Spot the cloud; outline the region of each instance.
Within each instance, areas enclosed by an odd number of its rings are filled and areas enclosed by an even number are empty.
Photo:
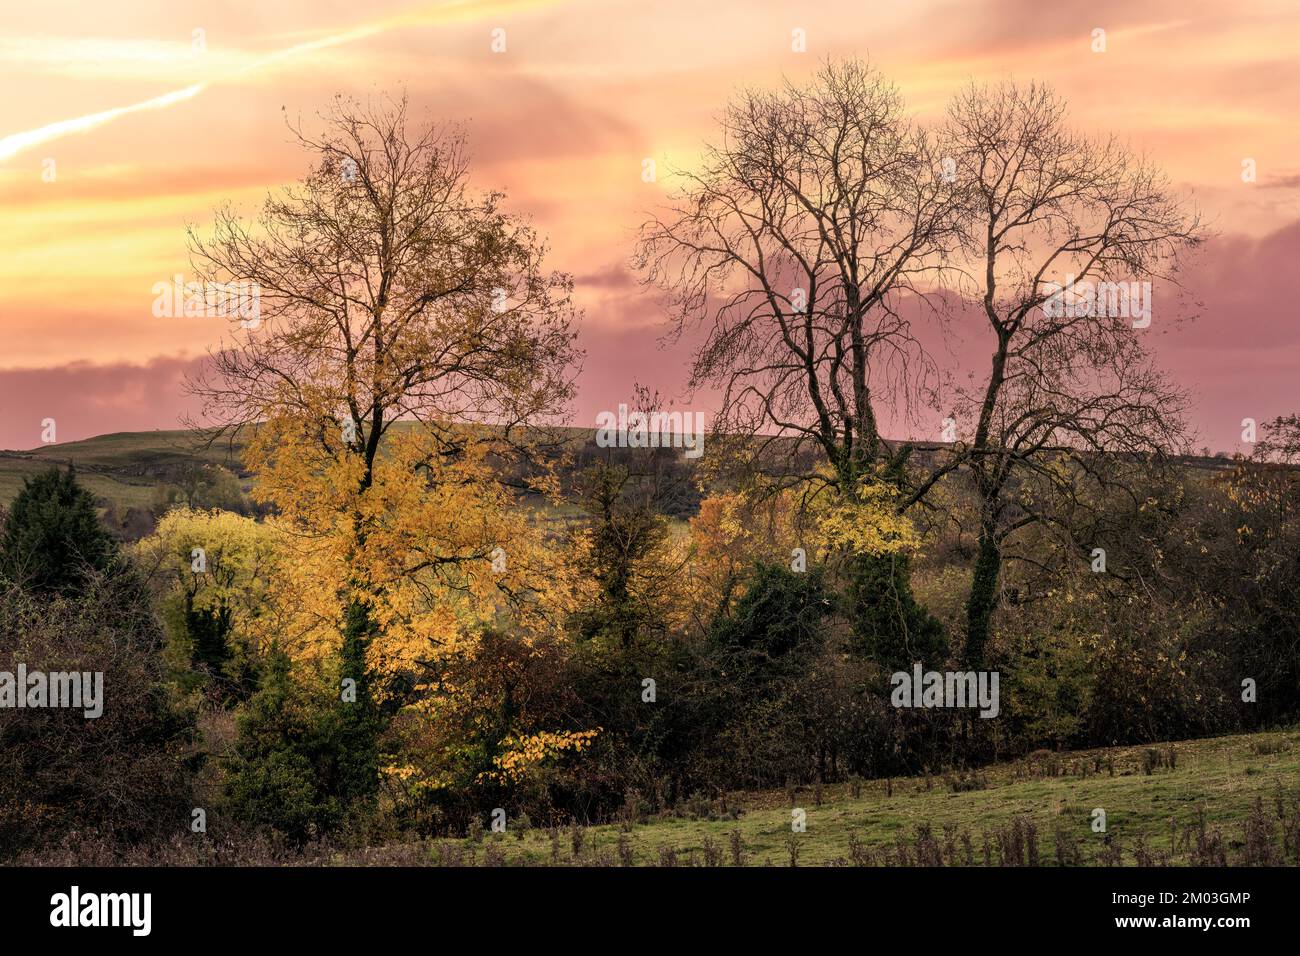
[[[73,441],[111,432],[180,428],[183,416],[199,412],[199,400],[183,393],[184,376],[194,373],[204,359],[185,357],[158,357],[143,363],[103,363],[76,362],[54,367],[0,370],[0,448],[26,450],[40,446],[44,419],[54,418],[58,443]]]
[[[613,263],[595,271],[576,275],[574,279],[576,288],[589,289],[610,290],[620,292],[631,292],[640,287],[640,278],[621,263]]]
[[[1294,300],[1294,263],[1300,259],[1300,220],[1258,238],[1241,235],[1213,237],[1185,271],[1184,281],[1189,293],[1201,303],[1199,320],[1179,330],[1175,337],[1180,348],[1216,351],[1225,348],[1269,348],[1300,343],[1300,325],[1294,321],[1286,304]]]

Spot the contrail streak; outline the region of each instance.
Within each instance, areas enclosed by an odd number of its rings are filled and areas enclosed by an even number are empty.
[[[165,108],[179,102],[193,98],[208,85],[200,83],[137,103],[46,125],[33,130],[12,134],[0,140],[0,160],[9,159],[21,151],[64,136],[88,131],[125,115],[148,110]]]
[[[149,110],[162,109],[195,97],[209,86],[222,80],[245,74],[296,55],[366,38],[400,26],[423,25],[545,5],[545,0],[523,0],[483,5],[463,2],[453,2],[385,19],[330,36],[298,44],[260,58],[220,79],[196,84],[140,102],[50,124],[31,130],[12,134],[0,139],[0,161],[9,159],[21,152],[36,146],[68,135],[87,132],[126,115]]]

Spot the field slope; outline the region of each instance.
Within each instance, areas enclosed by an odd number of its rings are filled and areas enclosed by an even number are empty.
[[[731,795],[725,800],[701,801],[662,818],[614,825],[517,830],[435,843],[426,849],[432,861],[445,864],[622,865],[734,865],[737,839],[743,865],[801,865],[955,865],[1239,864],[1264,863],[1294,865],[1300,861],[1300,732],[1295,730],[1033,757],[994,766],[974,775],[866,781],[824,788],[820,800],[813,789]],[[806,832],[792,833],[792,805],[806,813]],[[1105,810],[1106,833],[1093,832],[1095,809]]]
[[[197,432],[182,430],[112,433],[80,441],[43,446],[25,451],[0,451],[0,505],[8,504],[21,488],[24,479],[54,466],[74,466],[82,483],[98,498],[123,510],[129,507],[148,507],[159,487],[173,480],[183,466],[200,462],[223,466],[239,472],[238,459],[225,444],[204,447]]]

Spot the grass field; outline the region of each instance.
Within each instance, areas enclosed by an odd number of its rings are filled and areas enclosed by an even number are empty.
[[[1300,861],[1300,729],[1287,731],[1033,757],[988,768],[965,780],[983,789],[963,790],[961,778],[936,777],[865,781],[826,788],[819,797],[813,789],[729,795],[658,819],[603,826],[521,830],[473,835],[462,840],[435,841],[421,850],[435,863],[455,865],[733,865],[737,839],[743,865],[801,865],[953,865],[1058,864],[1058,857],[1071,865],[1121,864],[1268,863],[1294,865]],[[806,831],[792,833],[792,805],[806,813]],[[1106,811],[1106,833],[1092,831],[1093,810]]]
[[[230,447],[224,439],[206,448],[197,432],[190,430],[158,430],[154,431],[112,433],[74,442],[42,446],[33,449],[0,451],[0,505],[7,505],[22,487],[23,480],[53,466],[75,465],[80,480],[97,497],[124,510],[129,507],[147,507],[154,499],[156,488],[173,481],[178,470],[186,464],[201,463],[218,465],[237,473],[241,470],[242,441]],[[589,434],[581,429],[567,429],[574,437]]]
[[[201,461],[237,469],[237,463],[230,458],[224,445],[202,448],[194,431],[165,431],[112,433],[81,441],[45,446],[29,450],[0,452],[0,504],[8,504],[22,487],[24,477],[30,477],[52,466],[74,465],[82,482],[95,496],[124,510],[129,507],[146,507],[153,501],[156,489],[166,482],[168,475],[184,464]]]

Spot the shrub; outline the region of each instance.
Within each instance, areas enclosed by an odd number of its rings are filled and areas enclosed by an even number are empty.
[[[287,656],[275,650],[268,657],[261,684],[237,722],[238,738],[227,765],[226,795],[235,816],[244,822],[269,826],[298,844],[339,824],[342,815],[336,794],[338,779],[338,722],[333,712],[311,700],[305,692],[293,683]]]
[[[73,468],[65,471],[54,468],[33,477],[25,477],[23,487],[13,501],[0,532],[0,579],[20,585],[36,594],[64,596],[83,591],[92,577],[105,575],[119,565],[119,548],[97,516],[94,497],[77,482]]]
[[[190,820],[190,758],[194,732],[193,716],[177,709],[163,682],[164,668],[156,648],[159,636],[146,608],[123,606],[123,600],[145,601],[143,593],[92,573],[80,581],[81,594],[39,599],[19,588],[0,586],[0,670],[16,673],[20,663],[30,671],[102,672],[102,715],[88,720],[83,710],[56,708],[0,710],[0,848],[8,852],[48,842],[73,829],[113,842],[143,840],[184,831]]]

